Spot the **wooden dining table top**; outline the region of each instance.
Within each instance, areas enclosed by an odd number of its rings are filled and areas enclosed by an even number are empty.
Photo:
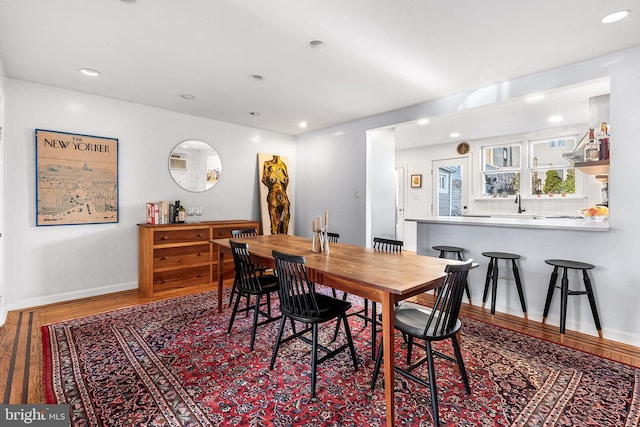
[[[375,295],[380,291],[392,294],[395,300],[401,300],[439,286],[445,276],[445,266],[455,261],[425,256],[405,251],[398,254],[384,252],[360,246],[340,243],[331,243],[328,252],[314,253],[311,249],[311,239],[291,235],[277,234],[275,235],[264,235],[234,240],[247,242],[251,255],[259,259],[260,263],[272,268],[275,264],[272,253],[274,249],[288,254],[304,256],[307,270],[314,281],[338,288],[365,297],[380,301]],[[216,239],[211,242],[230,252],[229,239]],[[342,289],[348,287],[353,289]]]

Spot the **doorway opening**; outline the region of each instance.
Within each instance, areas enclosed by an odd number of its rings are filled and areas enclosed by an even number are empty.
[[[462,210],[462,185],[461,169],[459,165],[438,168],[438,216],[461,216]]]
[[[468,199],[470,185],[469,169],[469,157],[461,157],[463,158],[436,160],[433,161],[432,170],[435,178],[433,182],[432,214],[439,216],[447,216],[452,217],[461,216],[468,208]]]

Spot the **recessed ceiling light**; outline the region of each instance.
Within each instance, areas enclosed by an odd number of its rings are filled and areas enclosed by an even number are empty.
[[[429,124],[430,120],[425,118],[426,119],[419,119],[417,122],[418,125],[425,125]]]
[[[303,121],[299,123],[299,127],[302,128],[306,128],[307,126],[307,122],[305,121]]]
[[[617,22],[627,17],[631,12],[630,10],[622,10],[610,14],[604,17],[601,21],[601,22],[606,24],[611,23]]]
[[[559,115],[555,115],[557,116],[552,116],[548,118],[548,122],[551,123],[558,123],[562,121],[563,119],[563,117]]]
[[[335,136],[339,136],[344,135],[344,132],[343,131],[340,131],[336,132],[332,135]]]
[[[265,78],[261,75],[255,74],[253,74],[249,76],[250,79],[256,81],[261,81]]]
[[[98,71],[94,69],[86,68],[81,68],[79,71],[83,74],[88,76],[95,77],[100,75],[101,73]]]
[[[261,114],[262,113],[255,111],[253,111],[248,113],[251,115],[254,116],[260,116]]]
[[[542,94],[534,94],[527,96],[525,99],[526,102],[533,102],[538,101],[544,98],[544,95]]]
[[[180,94],[180,98],[181,97],[186,100],[194,100],[195,98],[196,97],[190,94]]]
[[[324,47],[325,45],[325,43],[323,41],[319,40],[312,40],[309,42],[309,46],[314,49],[318,49]]]
[[[137,3],[137,0],[120,0],[124,3],[131,4]]]
[[[452,134],[451,132],[449,136],[452,138],[456,138],[460,137],[460,133],[458,132],[453,132]]]

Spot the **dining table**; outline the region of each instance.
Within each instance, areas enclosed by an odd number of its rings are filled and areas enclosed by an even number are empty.
[[[233,240],[247,243],[249,252],[259,265],[275,268],[273,250],[294,255],[304,256],[306,269],[309,279],[314,282],[377,302],[381,304],[382,340],[387,343],[394,342],[394,306],[397,302],[439,287],[444,282],[446,265],[456,261],[420,255],[407,251],[397,254],[384,252],[361,246],[341,243],[332,243],[325,252],[312,252],[312,241],[308,238],[285,234],[272,234]],[[384,345],[383,350],[385,398],[386,410],[386,426],[393,426],[395,419],[394,388],[394,345]],[[218,248],[218,311],[222,312],[223,268],[224,256],[232,256],[229,239],[216,239],[209,241]]]

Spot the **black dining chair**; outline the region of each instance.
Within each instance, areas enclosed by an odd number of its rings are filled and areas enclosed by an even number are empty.
[[[406,367],[394,366],[395,371],[420,384],[430,388],[434,425],[439,425],[438,404],[435,369],[433,355],[437,356],[457,364],[467,393],[471,392],[469,383],[457,335],[462,325],[458,316],[465,288],[468,272],[474,266],[472,260],[468,260],[464,263],[456,265],[447,265],[445,269],[446,275],[444,282],[436,296],[434,306],[428,307],[410,302],[406,302],[395,307],[394,312],[395,328],[402,332],[408,338]],[[450,339],[454,350],[455,358],[432,349],[432,342]],[[374,390],[382,359],[384,342],[380,342],[370,389]],[[428,363],[428,382],[411,372],[426,362]],[[411,364],[411,358],[414,345],[423,349],[426,354],[415,362]],[[423,340],[424,344],[414,342],[414,339]],[[395,343],[387,343],[392,347]]]
[[[249,228],[247,229],[236,229],[231,231],[231,239],[243,239],[248,238],[255,237],[259,234],[255,228]],[[237,286],[234,280],[229,300],[229,306],[231,306],[235,294],[237,294]],[[262,275],[268,269],[263,266],[256,266],[256,271]],[[248,300],[247,303],[248,306]]]
[[[327,238],[330,243],[338,243],[340,237],[339,233],[329,232],[327,232]]]
[[[247,243],[230,240],[230,244],[232,251],[236,271],[235,282],[237,290],[236,297],[228,328],[227,333],[230,334],[237,312],[248,312],[254,309],[250,346],[251,351],[253,351],[257,326],[263,325],[278,320],[282,316],[271,316],[271,294],[278,291],[279,287],[279,280],[275,275],[265,274],[258,276],[256,272],[256,266],[250,256]],[[248,302],[246,308],[239,309],[239,302],[242,297],[246,297]],[[258,322],[259,315],[265,316],[266,320]],[[262,311],[261,308],[265,304],[267,307],[267,312]],[[255,301],[253,305],[249,302],[253,296]],[[266,298],[266,304],[261,302],[264,295]]]
[[[279,348],[282,344],[294,339],[299,339],[306,343],[311,344],[311,398],[315,398],[316,390],[316,373],[318,364],[344,351],[349,348],[355,371],[359,370],[354,346],[346,315],[346,311],[351,308],[351,303],[315,292],[315,284],[308,279],[305,264],[305,257],[287,254],[273,250],[277,275],[280,280],[279,296],[280,300],[280,308],[282,315],[269,369],[273,369]],[[332,320],[337,319],[338,324],[343,323],[346,337],[346,343],[334,349],[330,349],[318,342],[318,325]],[[286,319],[303,323],[307,325],[305,329],[298,332],[294,330],[292,335],[282,338]],[[318,349],[322,350],[326,353],[318,359]],[[309,331],[312,335],[311,340],[306,335]]]

